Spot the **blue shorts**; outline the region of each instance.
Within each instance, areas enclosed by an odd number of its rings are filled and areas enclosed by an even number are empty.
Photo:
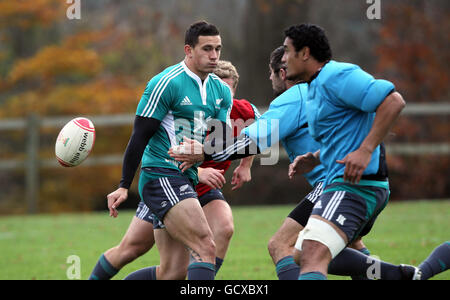
[[[153,214],[143,201],[140,201],[136,213],[136,217],[142,220],[150,223],[153,225],[153,229],[161,229],[165,228],[164,224]]]
[[[138,206],[136,213],[136,217],[142,220],[153,224],[154,229],[159,229],[164,228],[164,224],[154,215],[143,201],[141,201]],[[199,197],[199,202],[202,207],[214,200],[221,200],[226,201],[221,191],[217,189],[213,189]]]
[[[303,198],[300,202],[291,212],[288,216],[304,227],[305,227],[310,216],[316,201],[318,200],[323,191],[323,182],[317,182],[310,193]]]
[[[140,201],[140,202],[136,211],[136,217],[144,221],[146,221],[153,224],[154,221],[153,214],[143,201]]]
[[[359,184],[351,184],[343,181],[342,178],[338,178],[326,187],[315,205],[311,214],[320,216],[334,224],[346,234],[349,244],[357,238],[368,234],[380,212],[386,207],[389,199],[389,185],[388,181],[361,180]]]
[[[203,207],[213,200],[222,200],[226,201],[220,189],[212,189],[210,190],[201,196],[197,197],[199,198],[200,205]]]
[[[142,169],[139,183],[141,199],[149,210],[152,216],[154,227],[156,230],[156,225],[160,226],[162,224],[164,217],[169,210],[179,202],[189,198],[193,198],[198,199],[197,194],[194,189],[190,180],[175,170],[160,168],[151,168],[152,172],[148,172],[146,169]],[[153,172],[154,172],[160,175],[154,176]],[[143,217],[146,213],[141,211]]]

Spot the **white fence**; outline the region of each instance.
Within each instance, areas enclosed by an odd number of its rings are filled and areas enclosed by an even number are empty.
[[[56,159],[39,159],[39,150],[40,128],[61,128],[73,117],[48,117],[40,118],[36,115],[32,115],[26,119],[14,119],[0,120],[0,131],[11,130],[26,130],[26,160],[16,160],[12,159],[4,160],[0,160],[0,171],[4,171],[21,169],[25,169],[26,195],[28,210],[31,214],[37,212],[37,208],[39,189],[39,170],[42,168],[54,168],[59,166]],[[419,144],[390,144],[386,145],[388,154],[405,155],[421,155],[425,154],[446,155],[450,155],[450,143]],[[434,104],[408,104],[401,115],[450,115],[450,103],[436,103]],[[86,116],[94,123],[96,127],[107,126],[112,126],[133,125],[134,114],[119,114],[117,115],[93,116]],[[119,165],[122,163],[123,153],[92,156],[79,167],[85,167],[99,165]],[[280,158],[285,159],[288,158],[284,151],[280,151]],[[266,111],[268,107],[259,107],[261,113]]]

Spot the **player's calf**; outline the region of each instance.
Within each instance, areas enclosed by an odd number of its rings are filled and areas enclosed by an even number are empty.
[[[299,233],[304,227],[294,220],[288,216],[278,231],[273,235],[269,241],[268,245],[268,249],[269,253],[272,258],[273,262],[276,264],[278,261],[287,256],[293,255],[294,246],[297,239]]]
[[[208,224],[205,216],[197,199],[192,198],[184,200],[173,206],[164,219],[164,223],[169,234],[181,242],[188,248],[193,260],[188,269],[188,279],[196,280],[197,279],[206,279],[210,280],[214,279],[215,271],[215,260],[216,248],[212,232]]]
[[[300,258],[301,273],[299,279],[303,279],[302,276],[311,273],[318,273],[323,275],[323,279],[326,279],[328,265],[331,260],[331,254],[327,246],[317,241],[311,240],[304,240],[302,246],[302,252]]]
[[[135,245],[131,245],[127,244],[129,245],[120,245],[118,246],[116,251],[117,251],[116,257],[118,257],[119,264],[118,262],[117,266],[120,268],[130,263],[136,259],[143,255],[149,251],[151,247],[149,247],[146,245],[141,245],[139,244]],[[107,253],[106,256],[108,256]]]

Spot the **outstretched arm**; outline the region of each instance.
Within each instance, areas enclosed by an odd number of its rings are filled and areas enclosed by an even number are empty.
[[[234,170],[232,179],[231,184],[233,185],[232,190],[233,191],[239,189],[245,183],[250,181],[251,179],[251,168],[255,156],[250,156],[242,159],[241,160],[240,165]]]
[[[133,180],[134,176],[142,158],[143,153],[150,139],[157,130],[160,124],[160,121],[156,119],[136,116],[134,123],[133,131],[125,152],[123,160],[122,174],[122,178],[119,185],[119,188],[107,196],[108,204],[108,208],[110,211],[110,216],[117,217],[118,213],[116,208],[128,198],[128,190]]]
[[[181,162],[180,168],[183,172],[199,162],[211,160],[219,162],[230,160],[234,160],[254,155],[260,153],[260,152],[257,146],[248,136],[242,134],[238,137],[233,139],[231,145],[223,140],[219,141],[215,139],[207,142],[203,145],[197,141],[184,137],[180,146],[169,149],[169,155],[174,159]]]
[[[309,172],[313,170],[317,165],[321,164],[320,159],[320,150],[319,150],[314,153],[309,152],[305,154],[297,156],[294,160],[289,166],[288,176],[290,180],[291,179],[293,178],[295,174],[304,174]]]
[[[372,154],[376,148],[383,140],[397,119],[406,104],[401,95],[397,92],[393,92],[387,96],[383,102],[378,106],[372,127],[365,139],[357,150],[349,154],[341,160],[337,160],[337,162],[346,165],[343,179],[352,183],[359,183],[360,180],[364,171],[370,162]]]

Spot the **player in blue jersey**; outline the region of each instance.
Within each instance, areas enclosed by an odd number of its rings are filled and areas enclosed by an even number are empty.
[[[376,80],[370,75],[355,65],[331,61],[331,50],[323,30],[318,26],[306,24],[292,26],[285,31],[285,52],[283,60],[287,65],[287,78],[308,82],[308,96],[305,107],[311,136],[321,144],[320,150],[314,156],[325,166],[327,174],[324,191],[314,208],[307,225],[298,238],[296,248],[302,253],[300,258],[301,272],[299,279],[326,279],[329,263],[335,257],[351,242],[369,232],[376,218],[386,205],[389,197],[389,187],[387,169],[382,141],[406,104],[400,94],[396,92],[393,84],[384,80]]]
[[[279,117],[284,126],[280,126],[286,129],[290,128],[291,132],[281,141],[289,156],[291,162],[293,162],[297,153],[307,153],[319,149],[320,145],[312,139],[308,132],[306,121],[306,117],[303,112],[302,106],[302,98],[306,98],[307,92],[307,88],[306,84],[298,85],[301,87],[296,91],[303,91],[300,94],[296,93],[295,88],[290,92],[283,93],[294,86],[295,82],[291,81],[286,78],[286,67],[281,60],[284,53],[284,47],[280,46],[271,53],[269,67],[273,91],[276,96],[283,95],[272,102],[269,111],[272,112],[265,116],[265,118],[274,117],[277,112],[280,113]],[[279,279],[296,280],[299,274],[299,268],[297,264],[293,262],[294,246],[299,233],[305,226],[316,201],[322,193],[325,176],[325,170],[323,166],[319,165],[311,172],[304,174],[307,180],[313,188],[311,192],[296,206],[288,216],[275,234],[271,238],[268,245],[268,249],[276,268],[277,274]],[[367,255],[371,254],[363,243],[360,238],[351,245],[351,247]],[[363,279],[366,277],[353,275],[352,279]],[[296,120],[293,122],[286,122],[286,120]],[[297,112],[297,114],[289,113],[290,112]]]
[[[185,59],[180,63],[168,68],[150,80],[138,106],[132,136],[125,152],[122,178],[119,189],[108,195],[108,206],[111,216],[117,217],[117,207],[127,198],[127,194],[137,168],[142,159],[142,170],[139,182],[139,191],[142,199],[153,214],[155,230],[155,240],[161,255],[161,261],[169,260],[173,257],[184,257],[187,265],[190,255],[193,259],[188,268],[188,279],[214,279],[215,269],[215,246],[212,233],[204,213],[199,203],[194,187],[198,183],[197,166],[193,166],[183,173],[179,169],[179,164],[167,154],[168,149],[178,145],[184,135],[203,142],[207,129],[207,120],[217,120],[223,123],[228,122],[232,104],[231,93],[227,85],[212,73],[217,66],[222,46],[219,30],[213,25],[203,21],[192,24],[186,32],[185,45]]]

